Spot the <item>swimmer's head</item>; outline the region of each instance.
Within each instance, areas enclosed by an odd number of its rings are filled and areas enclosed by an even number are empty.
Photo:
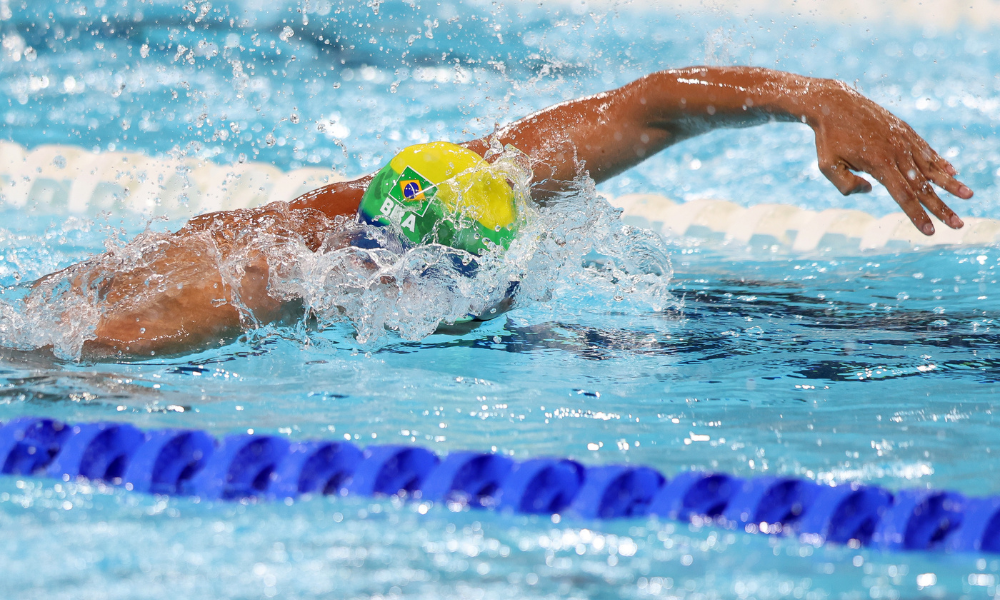
[[[473,151],[448,142],[433,142],[407,147],[375,174],[359,205],[359,214],[362,220],[371,224],[392,228],[403,248],[418,244],[437,243],[480,255],[497,246],[508,248],[516,233],[517,210],[513,190],[502,174],[496,173],[485,160]]]

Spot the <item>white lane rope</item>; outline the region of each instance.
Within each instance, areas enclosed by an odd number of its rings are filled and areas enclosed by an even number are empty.
[[[211,211],[253,207],[276,201],[287,201],[326,184],[346,179],[332,170],[311,167],[285,172],[267,163],[252,162],[224,165],[196,159],[151,158],[137,153],[109,152],[96,153],[71,145],[43,145],[29,151],[14,142],[0,141],[0,204],[52,214],[95,215],[127,211],[144,215],[184,218]],[[667,238],[682,238],[797,253],[830,252],[841,253],[903,251],[949,245],[984,245],[1000,242],[1000,220],[967,217],[965,228],[955,231],[941,224],[932,238],[921,235],[901,212],[878,218],[859,210],[833,209],[818,212],[784,204],[759,204],[745,208],[727,200],[702,199],[678,203],[658,194],[629,194],[610,199],[611,203],[622,209],[625,222],[659,232]]]
[[[611,203],[623,210],[623,218],[627,223],[654,230],[669,238],[689,238],[797,253],[834,252],[841,253],[910,251],[942,246],[977,246],[1000,242],[1000,220],[980,218],[964,218],[965,226],[959,230],[953,230],[942,224],[937,224],[935,235],[928,237],[919,232],[902,211],[879,218],[862,211],[846,209],[830,209],[817,212],[790,205],[764,203],[745,208],[727,200],[701,199],[678,203],[658,194],[630,194],[611,199]]]
[[[275,201],[288,201],[308,191],[336,181],[343,180],[343,176],[329,169],[303,168],[285,172],[269,164],[252,162],[221,166],[207,160],[152,158],[137,153],[107,152],[95,153],[70,145],[44,145],[28,151],[16,143],[0,141],[0,202],[12,207],[56,213],[95,215],[105,211],[114,212],[128,211],[152,216],[187,217],[206,212],[256,206]]]

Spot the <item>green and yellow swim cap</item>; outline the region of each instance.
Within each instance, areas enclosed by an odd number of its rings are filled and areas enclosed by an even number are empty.
[[[516,233],[517,209],[513,190],[503,175],[495,172],[485,160],[473,151],[449,142],[433,142],[407,147],[376,173],[364,195],[358,213],[364,221],[376,225],[393,227],[404,247],[418,244],[437,243],[480,255],[495,245],[508,248]]]

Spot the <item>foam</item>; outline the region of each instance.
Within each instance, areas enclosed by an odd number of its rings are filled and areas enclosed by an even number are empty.
[[[470,315],[485,314],[507,297],[511,282],[518,282],[517,301],[550,302],[585,291],[590,300],[621,310],[659,311],[675,302],[668,289],[672,272],[669,250],[660,235],[632,228],[620,219],[618,211],[597,195],[592,181],[583,181],[558,202],[545,206],[518,205],[524,221],[508,250],[474,256],[450,247],[427,243],[398,253],[388,249],[384,239],[374,249],[340,244],[337,240],[388,235],[386,228],[372,228],[353,219],[334,219],[323,225],[330,243],[313,250],[299,233],[265,228],[221,250],[208,233],[179,238],[162,232],[146,231],[125,242],[113,236],[104,244],[109,251],[43,279],[0,300],[0,346],[29,350],[50,344],[57,358],[79,360],[86,340],[92,339],[103,315],[146,301],[147,297],[131,293],[109,305],[88,283],[111,273],[132,274],[155,263],[159,291],[192,283],[192,278],[214,277],[222,280],[249,336],[261,326],[257,315],[241,301],[244,266],[262,257],[269,264],[268,294],[281,301],[302,301],[303,315],[317,331],[347,323],[355,329],[355,341],[370,348],[385,342],[392,331],[409,342],[425,338],[443,323],[452,324]],[[27,154],[18,166],[32,175],[19,181],[7,164],[8,190],[28,189],[15,205],[47,215],[111,205],[149,215],[185,216],[197,210],[217,210],[289,199],[300,190],[323,184],[299,170],[284,174],[270,166],[247,164],[229,167],[111,154],[96,155],[73,148],[44,147]],[[490,169],[500,169],[515,188],[515,199],[528,198],[528,168],[517,157],[502,153]],[[91,190],[101,186],[117,185],[128,193],[109,204]],[[165,248],[194,253],[197,268],[185,261],[160,260]],[[99,184],[74,195],[74,173],[99,179]],[[270,207],[279,220],[290,216],[287,204],[274,203]],[[580,260],[592,251],[603,257],[598,265]],[[131,171],[118,171],[115,166],[135,160],[137,164]],[[253,194],[256,181],[270,186]],[[225,187],[215,194],[211,184]]]

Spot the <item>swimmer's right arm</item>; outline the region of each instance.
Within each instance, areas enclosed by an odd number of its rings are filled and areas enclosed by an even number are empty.
[[[930,236],[935,230],[926,210],[954,229],[964,226],[962,221],[936,194],[931,183],[962,199],[972,198],[973,192],[954,177],[958,172],[902,120],[841,82],[752,67],[697,67],[653,73],[615,90],[558,104],[522,119],[498,131],[499,142],[512,144],[534,159],[535,193],[541,196],[569,187],[585,171],[598,183],[624,171],[670,145],[721,127],[745,127],[776,121],[805,123],[814,129],[820,170],[844,195],[870,192],[872,184],[853,172],[867,172],[884,185],[919,230]],[[467,143],[468,147],[483,154],[488,148],[488,139]]]

